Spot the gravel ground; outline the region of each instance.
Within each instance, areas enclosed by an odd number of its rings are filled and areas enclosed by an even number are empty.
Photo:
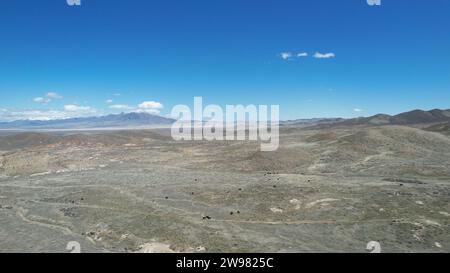
[[[112,132],[65,135],[44,134],[32,137],[4,136],[0,138],[3,143],[0,164],[0,252],[66,252],[67,242],[80,242],[82,252],[366,252],[367,242],[379,241],[383,252],[450,252],[450,181],[449,176],[450,140],[447,136],[399,126],[393,127],[324,130],[282,129],[281,148],[275,153],[259,153],[257,143],[173,142],[164,132]],[[21,144],[15,148],[14,137]]]

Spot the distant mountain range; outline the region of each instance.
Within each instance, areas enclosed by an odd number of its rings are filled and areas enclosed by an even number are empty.
[[[42,121],[24,120],[9,122],[0,122],[0,129],[71,129],[114,128],[126,128],[165,125],[171,125],[176,120],[155,115],[144,113],[122,113],[122,114],[102,116],[98,117],[75,118],[67,119]],[[309,127],[313,126],[326,127],[341,126],[364,125],[404,125],[427,124],[436,124],[450,122],[450,110],[445,110],[435,109],[430,111],[416,110],[399,114],[394,116],[383,114],[379,114],[374,116],[351,119],[332,118],[328,119],[301,119],[281,122],[281,126],[296,126]]]
[[[336,124],[343,125],[407,125],[422,124],[435,123],[446,122],[450,121],[450,110],[445,110],[435,109],[430,111],[416,110],[408,112],[403,113],[393,116],[382,114],[375,115],[375,116],[360,118],[345,120]]]
[[[0,123],[0,129],[78,129],[101,128],[137,127],[161,125],[171,125],[175,120],[145,113],[122,113],[122,114],[102,116],[97,117],[76,118],[44,121],[32,120],[21,120],[17,121]]]
[[[284,121],[281,121],[280,124],[284,126],[306,126],[324,124],[333,124],[338,122],[345,121],[345,119],[341,118],[313,118],[311,119],[300,119]]]

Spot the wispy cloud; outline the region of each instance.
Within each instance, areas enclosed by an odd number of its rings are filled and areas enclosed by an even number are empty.
[[[302,52],[296,53],[290,52],[286,51],[288,52],[283,52],[279,54],[280,58],[287,61],[292,60],[295,58],[306,58],[310,56],[311,55],[307,52]],[[335,58],[336,56],[336,54],[331,52],[329,53],[323,53],[317,52],[311,56],[317,59],[326,59]]]
[[[110,105],[109,107],[110,109],[123,110],[130,110],[134,108],[129,106],[130,105],[120,104],[113,104],[115,105]]]
[[[63,99],[63,96],[57,93],[53,92],[48,92],[46,95],[47,98],[54,99]]]
[[[335,53],[323,53],[317,52],[314,54],[314,58],[321,59],[325,59],[334,58],[336,57]]]
[[[284,60],[288,60],[292,58],[293,57],[293,53],[289,52],[282,52],[281,54],[280,52],[280,57]]]
[[[41,97],[37,97],[32,100],[35,102],[41,104],[48,104],[51,100],[47,98]]]
[[[114,101],[111,99],[109,99],[105,101],[107,104],[112,104]]]
[[[90,111],[69,111],[65,110],[43,109],[26,109],[22,110],[14,109],[0,109],[0,122],[9,122],[19,120],[47,120],[64,119],[82,117],[87,117],[99,114],[92,107]],[[76,110],[70,107],[68,108],[72,110]]]
[[[54,99],[63,99],[63,96],[57,93],[53,92],[48,92],[45,96],[41,97],[37,97],[32,100],[35,102],[41,104],[47,104],[51,102],[53,98]]]
[[[0,121],[7,122],[19,120],[46,120],[61,119],[65,119],[71,117],[69,114],[63,111],[53,110],[13,110],[3,109],[0,112]]]
[[[363,112],[363,109],[358,108],[356,108],[352,110],[355,112]]]
[[[70,112],[87,113],[95,113],[96,111],[95,109],[89,106],[81,106],[73,104],[69,105],[65,105],[64,107],[64,110]]]

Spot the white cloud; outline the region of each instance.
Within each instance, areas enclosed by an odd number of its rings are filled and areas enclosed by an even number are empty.
[[[159,103],[160,102],[150,101],[145,101],[138,105],[138,107],[141,109],[162,109],[164,108],[163,104]]]
[[[110,105],[109,107],[110,109],[125,110],[129,110],[133,109],[133,108],[127,105],[121,104],[117,104],[113,105]]]
[[[106,103],[109,104],[113,103],[113,100],[112,99],[108,99],[107,101],[106,99]]]
[[[128,112],[145,113],[157,115],[161,113],[161,111],[164,107],[162,103],[154,101],[145,101],[136,106],[132,106],[125,104],[113,104],[109,105],[109,109],[119,110]]]
[[[59,110],[47,109],[27,109],[23,110],[13,109],[1,109],[0,114],[0,121],[5,122],[9,122],[19,120],[47,120],[64,119],[80,117],[88,117],[97,113],[94,110],[86,112],[79,112]]]
[[[355,112],[363,112],[363,109],[358,108],[356,108],[352,110]]]
[[[19,120],[44,120],[61,119],[65,119],[69,117],[66,112],[62,111],[54,110],[11,110],[3,109],[0,113],[0,120],[7,122]]]
[[[95,111],[96,110],[88,106],[69,105],[65,105],[64,108],[65,111],[71,112],[88,113],[94,113]]]
[[[165,108],[164,107],[162,103],[153,101],[145,101],[138,105],[138,109],[134,110],[134,112],[148,113],[151,114],[159,114],[161,109]]]
[[[7,122],[19,120],[49,120],[62,119],[97,116],[105,113],[103,111],[99,111],[93,107],[74,104],[66,104],[61,110],[47,109],[14,109],[0,108],[0,122]],[[158,115],[164,107],[162,103],[154,101],[145,101],[137,106],[131,106],[124,104],[112,104],[108,106],[111,109],[116,109],[128,112],[148,113],[149,114]],[[44,97],[34,98],[34,101],[44,104],[47,102],[52,101],[48,98]]]
[[[321,59],[325,59],[334,58],[336,55],[333,53],[323,53],[317,52],[314,54],[314,58]]]
[[[37,103],[44,104],[46,104],[50,102],[51,100],[47,98],[39,97],[35,98],[32,100]]]
[[[292,58],[293,56],[294,55],[290,52],[282,52],[281,54],[280,52],[280,57],[284,60],[288,60]]]
[[[53,92],[48,92],[46,95],[47,98],[56,99],[63,99],[63,96],[57,93]]]
[[[33,99],[34,102],[42,104],[47,104],[51,102],[53,98],[54,99],[61,99],[64,97],[54,92],[49,92],[43,97],[37,97]]]
[[[301,58],[302,57],[308,57],[308,53],[304,52],[300,53],[299,54],[298,52],[297,57]]]

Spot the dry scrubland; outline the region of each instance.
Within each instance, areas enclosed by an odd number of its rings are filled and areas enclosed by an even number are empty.
[[[450,252],[450,139],[444,125],[423,129],[403,126],[352,126],[337,128],[315,128],[286,127],[281,129],[281,146],[277,152],[260,152],[258,143],[228,142],[173,142],[166,130],[70,133],[11,133],[0,135],[0,252],[64,252],[68,241],[79,241],[84,252],[318,252],[365,252],[368,241],[379,241],[384,252]]]

